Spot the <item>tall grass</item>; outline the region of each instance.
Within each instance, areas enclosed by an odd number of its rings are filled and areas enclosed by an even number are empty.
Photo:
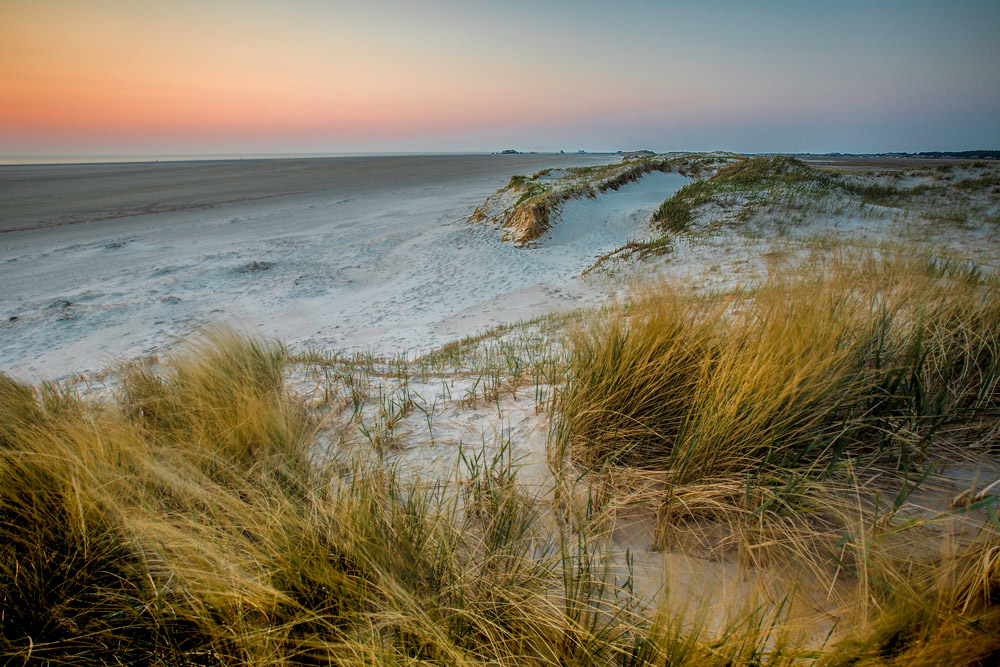
[[[935,559],[915,555],[935,534],[933,516],[905,519],[908,498],[932,472],[942,452],[995,451],[997,440],[1000,322],[997,278],[974,267],[921,257],[891,259],[870,255],[823,262],[791,274],[773,275],[762,286],[724,295],[692,296],[667,283],[639,289],[629,304],[597,315],[571,334],[569,382],[559,402],[552,459],[557,469],[598,482],[606,512],[654,512],[659,549],[708,553],[713,559],[734,556],[755,572],[776,568],[831,597],[850,581],[843,603],[854,631],[820,660],[832,664],[947,664],[986,664],[1000,654],[991,634],[1000,631],[997,583],[1000,526],[995,517],[996,494],[976,497],[992,518],[978,541],[956,554]]]
[[[669,470],[676,481],[816,460],[829,468],[845,453],[875,453],[903,458],[926,446],[936,429],[997,416],[997,384],[1000,379],[1000,310],[994,278],[971,275],[943,279],[926,262],[898,260],[892,263],[870,257],[864,264],[835,263],[801,276],[774,275],[759,289],[708,301],[686,296],[667,284],[640,294],[630,313],[617,309],[576,333],[573,343],[573,378],[562,400],[560,443],[587,465],[610,463]],[[992,442],[989,429],[981,434]]]
[[[308,413],[282,390],[282,347],[218,331],[158,367],[133,368],[125,372],[118,401],[86,402],[51,386],[39,390],[4,377],[0,383],[2,449],[0,453],[0,655],[10,664],[343,665],[420,663],[536,665],[613,663],[630,650],[642,627],[628,605],[616,607],[598,544],[583,533],[562,536],[515,483],[511,457],[467,456],[468,481],[457,494],[444,486],[402,482],[386,467],[354,468],[339,475],[312,455],[318,445]]]
[[[895,629],[901,637],[885,654],[905,653],[940,626],[936,621],[949,613],[960,631],[980,621],[979,636],[995,628],[992,599],[996,596],[996,542],[988,541],[920,576],[938,581],[935,602],[918,615],[883,614],[874,633],[863,627],[841,648],[804,652],[791,641],[783,605],[746,605],[714,630],[700,611],[694,624],[663,600],[658,608],[647,608],[631,588],[611,577],[611,541],[588,513],[600,511],[588,502],[571,508],[575,520],[561,524],[544,496],[529,495],[518,482],[509,442],[491,454],[461,453],[463,471],[452,484],[407,480],[382,463],[347,463],[332,456],[343,443],[321,439],[321,419],[338,419],[337,411],[318,416],[284,388],[286,352],[279,344],[216,330],[158,364],[128,367],[121,375],[118,395],[87,401],[59,385],[30,386],[0,375],[0,653],[5,663],[96,665],[350,665],[442,664],[457,665],[782,665],[844,657],[867,658]],[[698,303],[673,295],[684,316],[658,350],[687,358],[673,384],[694,389],[707,358],[745,363],[743,354],[721,355],[719,330],[752,319],[753,308],[744,301]],[[945,366],[952,391],[943,405],[980,414],[993,397],[971,389],[987,365],[985,351],[974,364]],[[988,313],[984,280],[960,268],[934,264],[923,280],[961,283],[972,313]],[[627,423],[644,443],[629,454],[644,466],[657,459],[657,443],[633,423],[646,413]],[[944,368],[937,357],[971,344],[961,341],[938,347],[927,367]],[[648,351],[633,367],[667,369],[658,355]],[[798,422],[778,419],[770,429],[797,433],[807,428]],[[789,508],[812,492],[804,487],[778,499]],[[699,460],[724,468],[736,460],[718,452]],[[787,366],[820,353],[787,352]],[[777,379],[758,378],[754,386],[775,387]],[[665,309],[657,321],[665,326],[675,321]],[[648,391],[665,391],[672,383],[648,384]],[[683,435],[685,424],[667,420],[668,427]],[[885,600],[908,610],[901,594]],[[746,449],[743,459],[767,454]],[[899,582],[913,579],[897,567]]]
[[[283,350],[274,345],[221,333],[193,345],[187,353],[170,361],[160,373],[136,368],[126,374],[121,404],[86,403],[47,388],[41,392],[4,378],[0,403],[5,405],[0,456],[0,506],[2,542],[3,653],[59,663],[97,664],[141,662],[153,656],[163,662],[217,663],[219,656],[250,651],[244,644],[255,635],[253,618],[275,618],[294,627],[297,622],[288,594],[273,583],[316,536],[293,536],[303,523],[314,483],[308,475],[308,421],[281,389]],[[268,635],[251,652],[272,650]]]
[[[917,568],[917,574],[907,581],[904,590],[897,590],[892,603],[862,631],[838,644],[824,662],[833,667],[852,665],[917,665],[929,667],[939,665],[995,665],[1000,659],[1000,605],[998,601],[1000,574],[1000,541],[995,532],[928,568]]]

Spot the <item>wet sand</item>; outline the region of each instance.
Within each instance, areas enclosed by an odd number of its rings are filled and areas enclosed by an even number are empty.
[[[209,208],[228,203],[307,193],[323,193],[332,197],[360,196],[391,190],[434,185],[446,181],[500,178],[505,174],[529,173],[545,167],[600,163],[613,160],[608,156],[530,155],[461,155],[389,156],[135,163],[39,165],[0,165],[0,232],[4,232],[136,216],[146,214]]]

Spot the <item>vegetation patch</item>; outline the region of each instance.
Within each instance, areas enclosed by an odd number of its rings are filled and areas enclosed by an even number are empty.
[[[57,385],[28,386],[0,375],[0,599],[0,652],[7,662],[53,664],[269,665],[273,664],[728,665],[879,664],[963,654],[988,664],[1000,635],[996,598],[1000,528],[989,528],[954,554],[925,559],[912,554],[946,523],[909,513],[907,499],[927,476],[938,448],[995,448],[996,356],[995,277],[964,264],[935,261],[881,262],[873,258],[723,297],[696,298],[655,286],[632,306],[591,317],[553,316],[473,335],[419,359],[288,352],[279,344],[218,330],[159,363],[131,365],[117,375],[114,395],[91,401]],[[688,614],[663,589],[654,608],[640,593],[632,555],[614,552],[619,517],[650,509],[658,547],[729,564],[752,579],[778,575],[817,584],[844,624],[826,638],[801,640],[791,593],[766,609],[752,596],[725,616],[713,616],[714,600]],[[418,384],[439,384],[449,421],[494,405],[521,395],[539,411],[559,409],[558,438],[551,443],[552,485],[539,492],[520,482],[509,429],[495,448],[455,448],[455,481],[408,476],[390,462],[390,453],[430,444],[406,435],[405,423],[427,421],[427,437],[441,408]],[[997,489],[987,486],[967,496],[946,520],[994,508]],[[289,392],[286,379],[308,367],[323,390],[312,402]],[[868,486],[874,477],[903,485],[882,499]],[[352,458],[359,443],[376,450],[376,458]]]
[[[617,189],[654,171],[676,173],[695,178],[711,173],[717,164],[729,161],[730,156],[692,155],[641,157],[612,164],[570,168],[557,178],[551,178],[551,170],[543,170],[530,177],[522,175],[513,176],[508,185],[486,200],[469,218],[470,222],[490,222],[503,230],[505,239],[521,246],[529,245],[549,230],[552,218],[564,202],[585,197],[594,197],[601,193]]]
[[[695,215],[697,209],[715,200],[721,195],[735,191],[758,191],[781,186],[793,186],[817,180],[815,172],[799,160],[784,156],[746,158],[726,164],[710,177],[687,185],[661,204],[653,216],[650,223],[655,231],[677,233],[687,230]]]
[[[740,160],[722,167],[712,177],[712,181],[742,186],[758,186],[764,184],[779,182],[791,184],[815,179],[815,172],[798,159],[793,157],[779,155],[769,157],[761,156]]]
[[[696,209],[711,200],[713,188],[708,181],[697,181],[684,186],[669,199],[663,202],[653,215],[651,222],[652,226],[659,231],[677,233],[686,230],[694,215]]]
[[[648,241],[631,241],[619,248],[604,254],[600,257],[589,267],[583,271],[581,275],[585,275],[598,270],[609,264],[626,261],[636,260],[640,261],[669,253],[672,248],[672,239],[668,236],[664,236]]]
[[[712,216],[708,223],[725,224],[736,229],[751,224],[772,226],[777,233],[784,234],[789,223],[804,223],[821,215],[836,217],[847,215],[858,218],[906,218],[912,216],[928,221],[942,221],[964,225],[968,220],[992,221],[1000,210],[998,176],[989,164],[944,165],[947,169],[931,168],[874,172],[839,172],[815,168],[794,157],[778,155],[737,159],[722,166],[711,176],[690,184],[662,203],[650,220],[653,233],[676,234],[688,231],[699,217]],[[959,172],[968,176],[955,180]]]
[[[985,190],[1000,187],[1000,175],[994,173],[960,180],[954,183],[954,187],[964,190]]]
[[[996,293],[997,278],[976,273],[942,284],[925,264],[878,267],[874,258],[856,275],[841,265],[795,280],[777,278],[754,293],[711,302],[687,298],[666,287],[641,296],[632,315],[613,311],[576,335],[572,349],[573,379],[563,399],[561,439],[577,460],[587,465],[617,464],[669,470],[672,478],[684,481],[740,470],[745,473],[762,465],[786,466],[811,461],[828,470],[846,455],[885,454],[899,458],[916,456],[944,426],[1000,417],[997,388],[1000,381],[1000,305]]]

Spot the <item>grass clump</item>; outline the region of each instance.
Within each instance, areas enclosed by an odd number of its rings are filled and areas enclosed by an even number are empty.
[[[495,455],[462,455],[467,477],[458,489],[404,481],[387,467],[341,469],[316,458],[315,426],[306,411],[281,388],[282,346],[218,331],[157,367],[131,368],[125,375],[119,401],[85,402],[64,391],[39,390],[4,377],[0,382],[2,448],[0,452],[0,654],[7,663],[126,665],[504,664],[509,665],[638,664],[636,648],[653,641],[651,657],[669,652],[671,639],[650,635],[629,598],[616,597],[598,542],[583,532],[562,534],[540,513],[540,504],[518,487],[508,448]],[[689,654],[718,665],[740,655],[758,660],[763,653],[730,640],[710,651],[696,638],[685,642]]]
[[[515,175],[511,177],[511,178],[506,188],[522,188],[529,184],[534,178],[526,175]]]
[[[975,177],[968,178],[960,180],[954,183],[954,187],[963,190],[985,190],[994,189],[1000,186],[1000,176],[996,172]]]
[[[759,156],[745,159],[723,166],[712,177],[713,181],[741,186],[758,186],[765,183],[777,182],[788,183],[795,183],[814,179],[814,171],[798,159],[790,156],[778,155],[774,156]]]
[[[692,219],[696,208],[710,201],[712,194],[712,187],[705,181],[696,181],[685,186],[676,192],[671,198],[664,201],[654,214],[651,220],[651,225],[660,232],[670,233],[668,232],[678,233],[686,230]]]
[[[980,278],[940,284],[921,263],[900,263],[882,267],[872,258],[857,271],[840,264],[803,278],[776,277],[756,291],[707,302],[683,296],[665,286],[640,297],[633,314],[616,311],[576,335],[573,347],[573,378],[563,400],[561,438],[576,458],[589,464],[614,463],[668,470],[681,481],[736,470],[752,470],[764,463],[778,467],[817,457],[828,467],[846,452],[894,453],[927,445],[920,437],[944,425],[997,414],[996,389],[1000,374],[1000,308],[992,277],[986,287]]]
[[[667,235],[647,241],[629,241],[624,245],[601,256],[589,267],[580,274],[586,275],[601,268],[614,261],[628,261],[634,259],[643,260],[667,254],[672,250],[672,239]]]
[[[309,484],[306,449],[308,422],[281,389],[282,347],[218,331],[166,365],[161,375],[136,367],[126,374],[123,402],[116,406],[74,400],[66,393],[56,402],[50,390],[39,391],[5,378],[0,386],[4,406],[0,460],[0,525],[3,614],[0,651],[7,657],[79,664],[147,664],[152,655],[160,664],[221,664],[223,655],[242,652],[251,632],[248,611],[294,624],[296,615],[269,579],[289,567],[290,552],[275,549],[265,561],[260,552],[277,546],[267,525],[275,521],[287,521],[285,530],[294,532]],[[266,639],[253,652],[270,650]]]
[[[223,455],[227,460],[251,465],[261,457],[289,459],[295,455],[298,445],[306,436],[301,427],[302,420],[286,399],[283,383],[285,351],[280,345],[253,339],[245,339],[230,331],[218,331],[189,345],[182,356],[172,359],[160,370],[135,365],[126,371],[121,387],[123,408],[126,416],[146,432],[148,438],[178,446],[179,442],[194,450]]]
[[[515,206],[519,206],[529,201],[547,193],[552,190],[552,185],[545,181],[538,179],[545,175],[540,173],[533,176],[517,175],[513,176],[507,186],[507,189],[513,190],[519,192],[519,197]]]
[[[892,186],[878,183],[863,184],[847,182],[843,182],[839,185],[849,193],[860,197],[862,201],[869,204],[882,205],[891,205],[898,201],[903,192]]]
[[[833,667],[860,665],[875,667],[904,664],[923,665],[961,665],[970,667],[997,663],[1000,658],[1000,607],[997,603],[1000,562],[997,555],[1000,544],[995,531],[991,536],[985,535],[932,568],[922,570],[916,579],[867,630],[840,642],[824,663]]]
[[[820,176],[799,160],[788,156],[745,158],[725,164],[709,178],[690,183],[661,204],[651,219],[651,227],[663,233],[679,233],[687,230],[694,217],[695,211],[700,207],[715,200],[722,194],[738,191],[760,190],[770,188],[792,186],[816,180]]]
[[[939,530],[934,521],[971,511],[964,501],[935,518],[925,509],[909,505],[911,496],[941,463],[962,455],[995,451],[1000,410],[1000,308],[997,277],[970,265],[933,259],[865,256],[806,267],[801,273],[773,275],[760,287],[722,295],[692,296],[666,284],[639,289],[630,305],[603,312],[571,333],[569,381],[559,401],[551,455],[555,468],[600,487],[595,503],[608,515],[645,516],[656,528],[656,548],[724,561],[732,558],[759,573],[775,568],[822,591],[828,602],[847,580],[857,588],[842,604],[853,610],[851,635],[819,655],[818,664],[932,664],[972,641],[983,648],[962,664],[987,664],[998,652],[992,636],[1000,630],[996,583],[1000,526],[995,520],[996,484],[969,498],[989,516],[976,541],[950,556],[917,556]]]

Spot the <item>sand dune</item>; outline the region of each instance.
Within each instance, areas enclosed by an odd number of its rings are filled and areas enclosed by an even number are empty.
[[[489,156],[362,158],[249,162],[4,168],[0,246],[0,370],[24,377],[42,378],[97,369],[118,358],[132,358],[165,350],[173,339],[212,321],[234,322],[297,346],[358,347],[421,351],[486,325],[598,300],[601,290],[575,278],[593,259],[640,231],[654,208],[685,181],[659,173],[588,202],[566,206],[566,223],[535,250],[517,249],[501,242],[498,232],[464,223],[474,206],[516,172],[608,161],[606,156]]]

